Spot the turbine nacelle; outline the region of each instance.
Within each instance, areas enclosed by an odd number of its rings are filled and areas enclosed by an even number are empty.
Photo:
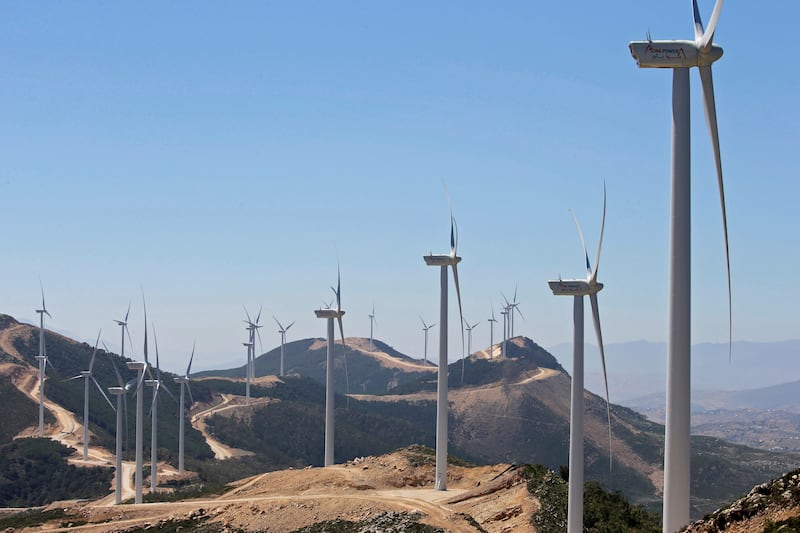
[[[314,311],[317,318],[338,318],[342,317],[345,313],[345,311],[340,309],[331,309],[325,308],[327,309],[318,309]]]
[[[446,254],[433,254],[424,256],[422,256],[427,266],[452,266],[456,265],[461,261],[462,257]]]
[[[678,68],[701,67],[709,66],[723,56],[723,48],[713,44],[707,49],[700,48],[695,41],[684,40],[649,41],[634,41],[628,44],[631,54],[640,68]]]
[[[603,289],[603,284],[598,282],[592,282],[585,280],[558,280],[554,281],[547,281],[554,295],[581,296],[585,296],[595,294]]]

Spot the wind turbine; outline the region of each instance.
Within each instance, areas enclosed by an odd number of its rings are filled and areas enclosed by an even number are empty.
[[[342,317],[346,313],[341,307],[341,288],[340,271],[337,264],[337,289],[331,288],[335,295],[337,308],[330,308],[318,309],[314,311],[317,318],[327,319],[327,341],[325,423],[324,458],[324,467],[334,465],[334,378],[333,374],[334,366],[333,358],[334,346],[334,319],[337,319],[341,335],[344,357],[347,393],[349,396],[349,377],[347,368],[346,347],[344,339]]]
[[[121,327],[121,339],[120,358],[124,358],[124,343],[130,309],[130,302],[123,320],[114,320],[115,323]],[[128,337],[130,342],[130,334],[128,330]]]
[[[492,308],[492,314],[488,321],[490,325],[490,345],[489,352],[490,358],[493,358],[493,331],[494,325],[497,321],[494,314],[493,307]]]
[[[609,440],[609,454],[611,458],[611,424],[609,394],[604,351],[599,314],[597,293],[604,288],[602,283],[597,282],[598,269],[603,237],[606,207],[605,190],[604,186],[603,216],[597,252],[594,268],[591,267],[582,232],[579,224],[573,213],[573,218],[579,233],[584,254],[587,274],[586,279],[548,281],[549,285],[554,295],[573,296],[573,312],[574,334],[573,341],[573,368],[570,417],[570,440],[568,498],[568,533],[581,533],[583,529],[584,448],[584,314],[584,296],[589,296],[592,310],[593,321],[601,357],[606,394]]]
[[[68,379],[68,381],[79,379],[84,379],[84,409],[83,432],[83,439],[84,443],[83,450],[83,460],[88,461],[89,429],[89,385],[90,381],[94,382],[103,397],[114,410],[114,407],[102,388],[92,374],[92,370],[96,355],[98,346],[100,339],[101,332],[100,330],[89,362],[89,370],[83,371],[79,374]]]
[[[284,375],[284,354],[286,335],[287,332],[295,322],[294,321],[284,328],[277,318],[273,316],[273,318],[279,327],[278,331],[281,336],[281,344],[280,367],[280,376],[283,377]]]
[[[508,320],[509,308],[504,306],[503,311],[501,311],[501,315],[503,315],[503,339],[501,347],[501,356],[504,357],[506,356],[506,345],[508,330]]]
[[[524,316],[518,308],[521,302],[517,302],[517,287],[515,284],[515,289],[512,301],[508,304],[510,308],[511,312],[511,318],[510,325],[511,337],[514,338],[514,315],[519,314],[524,321]]]
[[[38,429],[39,437],[44,437],[44,387],[46,367],[49,363],[52,366],[47,357],[46,350],[44,328],[44,314],[51,318],[52,317],[46,308],[43,287],[40,283],[42,298],[42,308],[35,311],[40,315],[39,342],[39,355],[35,357],[38,362],[39,368],[39,425]]]
[[[151,373],[148,360],[147,321],[146,310],[146,305],[143,291],[142,293],[145,329],[144,338],[144,361],[130,361],[126,363],[129,369],[137,372],[136,385],[136,429],[135,452],[135,503],[142,503],[143,467],[143,388],[145,371]],[[126,385],[127,389],[133,384],[133,380]]]
[[[461,261],[461,257],[457,256],[457,226],[451,210],[450,215],[450,254],[431,254],[423,257],[427,266],[440,266],[440,315],[439,358],[437,386],[437,408],[435,490],[447,490],[447,417],[448,405],[447,401],[448,391],[448,275],[447,266],[452,267],[454,281],[457,297],[462,335],[462,353],[463,351],[463,327],[464,323],[457,269],[457,264]]]
[[[418,315],[423,325],[424,337],[424,366],[428,365],[427,355],[428,337],[428,331],[432,328],[436,326],[436,322],[428,326],[422,318],[422,317]]]
[[[189,392],[190,400],[193,404],[193,397],[189,386],[191,367],[195,351],[195,345],[193,342],[193,347],[185,375],[176,377],[175,382],[180,384],[180,397],[179,420],[179,466],[178,470],[179,474],[184,474],[184,430],[186,413],[185,412],[185,390]]]
[[[144,381],[147,385],[153,387],[153,391],[151,407],[151,494],[155,493],[158,485],[157,452],[157,425],[158,397],[161,387],[175,400],[174,396],[162,382],[160,372],[159,353],[157,343],[157,339],[154,325],[153,324],[154,334],[153,332],[156,355],[156,378]]]
[[[466,327],[468,343],[467,355],[469,356],[472,352],[471,348],[472,336],[472,331],[480,324],[476,322],[475,324],[471,325],[467,322],[467,326]],[[462,375],[462,382],[463,380],[463,373]]]
[[[371,314],[367,315],[370,321],[370,343],[374,350],[373,331],[373,325],[376,324],[374,303],[373,302],[372,310]]]
[[[244,342],[241,344],[247,348],[246,380],[246,404],[249,405],[250,401],[250,390],[251,368],[251,362],[252,352],[254,347],[254,343],[250,341]]]
[[[722,213],[728,284],[729,338],[729,361],[732,332],[731,282],[727,222],[715,100],[711,65],[723,55],[723,49],[713,43],[714,33],[720,16],[723,0],[716,0],[709,22],[708,28],[704,30],[696,0],[692,0],[695,40],[635,41],[628,44],[631,53],[640,68],[671,68],[673,72],[672,115],[672,162],[670,219],[669,320],[664,476],[663,530],[670,533],[679,529],[689,522],[690,476],[690,452],[691,264],[690,188],[691,179],[690,106],[689,71],[691,67],[699,67],[707,126],[709,130],[716,171]]]
[[[125,383],[122,378],[118,368],[110,356],[110,352],[104,343],[104,348],[114,369],[118,382],[118,386],[108,388],[109,393],[117,397],[116,417],[115,456],[115,503],[120,504],[122,500],[122,478],[123,474],[122,465],[122,449],[123,411],[127,418],[126,397],[129,388]],[[136,384],[135,378],[130,385]],[[125,427],[128,427],[126,422]]]
[[[244,321],[247,325],[247,330],[249,333],[249,342],[242,344],[248,347],[246,371],[246,403],[250,404],[250,393],[251,383],[255,378],[255,337],[257,332],[260,340],[260,332],[257,331],[262,327],[259,323],[262,310],[260,309],[255,321],[251,320],[248,312],[245,306],[244,310],[248,319]]]

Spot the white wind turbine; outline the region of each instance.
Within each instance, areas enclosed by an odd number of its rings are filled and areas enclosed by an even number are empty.
[[[428,365],[427,353],[428,339],[428,331],[432,328],[436,326],[436,323],[432,323],[431,325],[427,325],[420,315],[418,315],[423,326],[424,336],[424,366]]]
[[[704,30],[696,0],[692,0],[695,40],[637,41],[629,43],[629,50],[640,68],[669,68],[673,70],[672,113],[672,161],[670,221],[669,322],[664,477],[663,530],[670,533],[679,529],[689,522],[690,484],[690,452],[691,262],[690,187],[691,169],[689,68],[699,67],[707,126],[709,131],[715,163],[722,214],[728,283],[729,337],[729,360],[732,331],[731,282],[726,210],[713,82],[711,65],[722,56],[723,50],[712,42],[724,0],[716,0],[707,29]]]
[[[126,334],[127,328],[127,323],[129,315],[130,309],[130,302],[129,306],[126,312],[124,320],[114,320],[115,323],[121,327],[121,340],[120,357],[124,359],[124,342]],[[130,334],[128,330],[128,337],[130,342]]]
[[[147,327],[146,304],[142,293],[143,303],[145,329],[144,336],[144,361],[130,361],[126,363],[129,369],[137,372],[137,377],[135,381],[136,387],[136,428],[135,451],[135,503],[142,503],[143,468],[143,388],[145,371],[151,375],[148,359],[148,350]],[[126,388],[130,388],[134,381],[130,381]]]
[[[244,308],[247,318],[244,322],[247,324],[247,328],[249,339],[247,343],[242,344],[248,348],[246,371],[246,403],[250,404],[250,394],[251,384],[255,378],[255,338],[257,332],[260,340],[260,332],[257,331],[262,327],[259,323],[262,310],[261,307],[255,321],[251,319],[246,308]]]
[[[136,384],[136,378],[126,385],[116,365],[111,357],[111,353],[104,343],[104,347],[117,378],[118,386],[108,387],[109,393],[117,397],[116,418],[115,455],[115,503],[120,505],[122,496],[122,479],[123,475],[122,462],[122,437],[123,428],[127,426],[127,422],[123,425],[123,411],[127,419],[126,396],[131,387]]]
[[[437,388],[436,460],[435,475],[435,489],[440,490],[447,490],[447,440],[448,432],[447,428],[448,394],[448,301],[447,295],[448,285],[448,277],[447,266],[452,267],[453,277],[457,295],[462,336],[462,353],[463,351],[463,327],[464,323],[457,269],[457,264],[461,261],[461,257],[457,256],[457,234],[456,223],[451,210],[450,215],[450,242],[451,248],[449,254],[431,254],[423,257],[427,266],[440,266],[440,315],[439,358]]]
[[[100,338],[101,332],[100,330],[90,359],[88,371],[83,371],[79,374],[68,379],[68,381],[79,379],[84,379],[84,408],[83,431],[83,460],[88,461],[89,432],[89,385],[90,381],[94,383],[103,397],[114,410],[114,407],[103,389],[92,374],[92,371]]]
[[[467,340],[468,338],[467,344],[468,348],[467,349],[467,356],[472,354],[471,346],[472,340],[472,331],[480,324],[477,322],[471,326],[467,321],[466,332],[467,330]],[[463,371],[462,373],[462,382],[463,380]]]
[[[517,301],[517,287],[515,284],[515,289],[513,299],[509,302],[507,298],[503,294],[503,297],[506,303],[507,309],[509,312],[509,324],[510,338],[514,338],[514,315],[519,314],[524,321],[524,317],[517,307],[522,303]]]
[[[195,343],[193,343],[193,347],[185,375],[176,377],[175,382],[180,384],[179,427],[179,466],[178,470],[179,474],[184,474],[184,454],[185,424],[186,413],[185,410],[185,391],[188,391],[191,403],[193,399],[189,384],[191,368],[195,351]]]
[[[374,303],[373,302],[372,311],[368,316],[368,317],[370,321],[370,344],[374,350],[373,331],[373,325],[376,324]]]
[[[508,322],[509,308],[505,306],[501,312],[501,314],[503,317],[503,340],[501,346],[501,356],[506,358],[506,344],[508,336]]]
[[[36,358],[39,368],[39,422],[38,431],[39,437],[44,437],[44,384],[47,364],[53,365],[49,361],[46,352],[44,325],[44,314],[51,318],[52,317],[46,308],[43,287],[40,283],[42,298],[42,308],[35,311],[40,315],[39,340],[39,354]]]
[[[490,358],[493,358],[494,351],[493,350],[493,331],[494,325],[497,321],[494,314],[493,307],[492,308],[492,314],[488,321],[490,325],[490,345],[489,352]]]
[[[349,377],[347,368],[346,347],[344,339],[342,317],[346,313],[341,307],[341,288],[340,271],[337,264],[337,289],[331,288],[335,295],[337,305],[335,309],[330,308],[318,309],[314,311],[317,318],[323,318],[327,320],[327,345],[326,368],[326,391],[325,414],[324,457],[324,467],[334,465],[334,377],[333,373],[334,367],[333,356],[335,339],[334,328],[334,318],[338,321],[343,347],[347,394],[349,395]]]
[[[599,314],[597,293],[604,288],[602,283],[597,282],[598,269],[603,237],[606,207],[605,192],[604,188],[603,216],[594,268],[591,267],[582,232],[577,218],[573,217],[579,233],[584,254],[587,273],[587,279],[549,281],[549,286],[555,295],[573,296],[573,320],[574,326],[573,349],[573,367],[570,418],[569,477],[568,486],[568,533],[581,533],[583,529],[584,447],[584,321],[584,296],[589,296],[592,310],[593,321],[601,358],[606,394],[609,441],[609,454],[611,458],[611,421],[607,374]]]
[[[274,315],[273,318],[279,327],[278,331],[281,336],[281,342],[280,365],[280,376],[283,377],[284,375],[284,359],[285,349],[286,333],[296,321],[291,322],[288,326],[284,327],[278,320]]]
[[[175,401],[175,397],[163,383],[161,379],[160,371],[159,354],[155,329],[153,325],[154,346],[156,353],[156,378],[144,381],[147,385],[152,387],[153,391],[151,407],[151,494],[155,494],[158,484],[157,445],[157,425],[158,399],[159,393],[162,387]]]

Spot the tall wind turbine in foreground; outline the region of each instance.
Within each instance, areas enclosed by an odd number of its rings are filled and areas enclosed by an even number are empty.
[[[273,318],[279,327],[278,331],[281,336],[281,341],[280,364],[280,376],[283,377],[284,375],[284,358],[285,348],[286,334],[287,332],[295,322],[291,322],[288,326],[284,327],[278,320],[274,315]]]
[[[569,477],[568,488],[568,533],[581,533],[583,529],[584,443],[584,312],[583,304],[585,295],[590,297],[594,327],[600,352],[606,393],[609,440],[609,453],[611,457],[611,425],[609,395],[604,351],[599,315],[597,294],[604,286],[597,281],[598,268],[603,236],[606,207],[604,188],[603,217],[594,269],[592,269],[582,232],[577,220],[573,215],[580,237],[585,257],[587,279],[549,281],[549,286],[555,295],[573,296],[574,303],[573,310],[574,333],[573,342],[573,367],[570,418]]]
[[[130,361],[126,363],[129,369],[137,372],[136,385],[136,428],[135,451],[135,503],[142,503],[143,467],[143,392],[144,376],[145,372],[150,373],[148,357],[147,321],[146,306],[143,293],[144,325],[145,323],[144,344],[144,361]]]
[[[317,318],[327,319],[327,346],[326,371],[325,431],[324,450],[324,467],[334,465],[334,363],[333,359],[334,345],[334,319],[337,319],[340,331],[344,356],[347,393],[349,394],[349,378],[347,369],[346,348],[344,339],[342,317],[346,313],[341,307],[341,287],[340,272],[337,264],[337,289],[331,287],[336,297],[336,308],[318,309],[314,311]]]
[[[427,353],[428,339],[428,331],[436,325],[436,323],[432,323],[431,325],[427,325],[420,315],[418,315],[423,326],[424,336],[424,366],[428,365]]]
[[[663,531],[671,533],[689,523],[690,483],[690,385],[691,269],[690,182],[691,168],[689,67],[699,67],[707,126],[709,130],[715,163],[722,214],[728,280],[729,346],[732,338],[731,281],[726,212],[713,81],[711,65],[723,55],[723,49],[713,44],[714,33],[720,16],[723,0],[716,0],[707,29],[704,30],[696,0],[692,0],[695,40],[636,41],[629,43],[629,50],[640,68],[673,68],[672,117],[672,172],[670,220],[669,320],[664,479]]]
[[[440,315],[439,358],[437,388],[436,460],[435,481],[435,489],[440,490],[447,490],[447,440],[448,432],[447,428],[448,394],[448,301],[447,297],[448,285],[448,279],[447,266],[452,267],[454,283],[456,289],[462,335],[462,352],[463,350],[463,315],[457,269],[457,264],[461,261],[461,257],[457,256],[457,234],[456,223],[451,210],[450,217],[450,242],[451,248],[449,254],[431,254],[423,257],[427,266],[440,266]]]
[[[193,342],[193,347],[185,375],[176,377],[175,382],[180,384],[179,420],[179,466],[178,470],[179,474],[184,474],[184,456],[185,420],[186,416],[185,407],[185,390],[189,392],[190,400],[193,404],[193,397],[189,386],[191,367],[195,351],[195,345]]]
[[[52,317],[46,308],[43,287],[40,282],[42,298],[42,308],[35,311],[40,315],[39,340],[39,355],[35,357],[39,365],[39,422],[38,431],[39,437],[44,437],[44,384],[45,380],[46,366],[50,364],[46,354],[46,350],[44,328],[44,314],[51,318]]]
[[[84,443],[83,450],[83,460],[88,461],[89,429],[89,388],[90,381],[94,382],[103,397],[114,410],[114,407],[102,388],[92,374],[93,365],[94,363],[100,338],[101,331],[100,330],[90,359],[88,370],[70,378],[68,380],[84,379],[84,408],[83,431],[83,439]]]
[[[493,307],[492,308],[492,314],[488,321],[490,325],[490,345],[489,352],[490,358],[494,358],[493,345],[493,331],[494,325],[497,321],[494,314]]]

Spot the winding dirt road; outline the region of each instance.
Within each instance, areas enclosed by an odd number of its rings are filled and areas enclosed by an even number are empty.
[[[201,432],[209,446],[212,450],[216,459],[225,459],[253,455],[255,454],[249,451],[235,448],[225,445],[214,437],[210,432],[207,427],[205,419],[211,415],[233,409],[245,408],[269,403],[269,398],[254,398],[249,405],[243,404],[244,398],[228,394],[221,394],[222,400],[221,402],[198,412],[191,416],[191,423],[194,428]]]

